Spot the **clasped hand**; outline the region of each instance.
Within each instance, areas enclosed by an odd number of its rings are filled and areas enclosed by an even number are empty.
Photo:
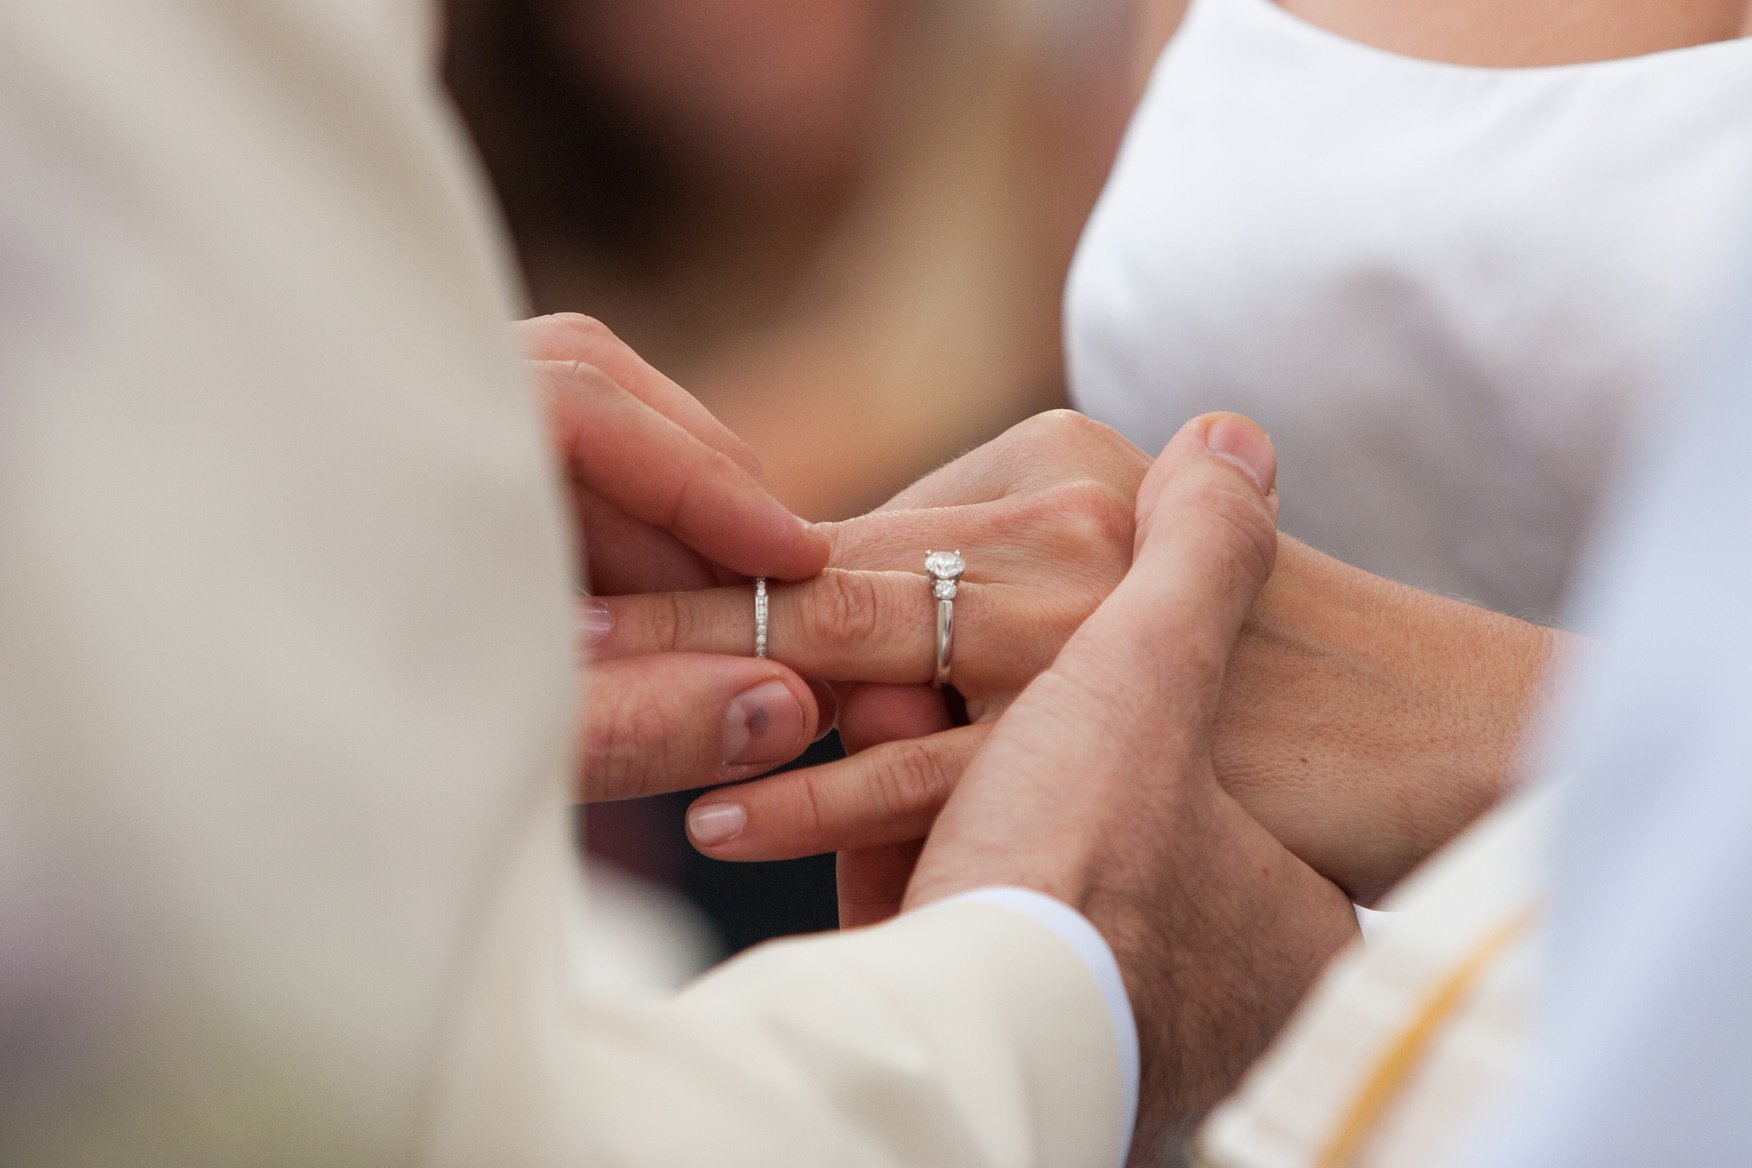
[[[1028,420],[855,521],[811,527],[792,516],[767,491],[755,456],[697,403],[592,320],[555,316],[522,325],[590,561],[578,632],[594,683],[581,725],[581,797],[592,801],[717,785],[689,813],[695,845],[721,859],[766,859],[838,850],[843,924],[864,924],[968,886],[1016,883],[1050,892],[1083,911],[1114,944],[1138,1011],[1157,1119],[1185,1120],[1227,1087],[1353,926],[1348,900],[1377,897],[1503,792],[1558,635],[1542,628],[1380,580],[1276,535],[1275,451],[1259,428],[1231,414],[1193,419],[1154,462],[1109,429],[1063,410]],[[956,602],[955,706],[932,687],[934,607],[922,560],[927,549],[962,550],[968,565]],[[837,718],[850,758],[735,785],[794,757]],[[755,660],[751,576],[771,578],[770,660]]]
[[[773,728],[739,707],[751,682],[795,703],[778,746],[797,751],[826,720],[808,676],[840,681],[840,722],[856,756],[803,777],[779,776],[706,797],[695,809],[695,841],[725,855],[781,854],[843,836],[859,841],[841,872],[849,924],[985,885],[1026,885],[1054,895],[1089,916],[1115,949],[1140,1023],[1147,1129],[1185,1120],[1226,1092],[1353,926],[1346,895],[1277,842],[1217,783],[1210,746],[1228,657],[1277,556],[1275,456],[1265,435],[1246,420],[1223,414],[1192,421],[1154,463],[1109,430],[1065,411],[1030,420],[858,520],[813,530],[790,518],[763,488],[754,458],[689,399],[592,322],[553,317],[528,327],[592,565],[580,623],[596,676],[584,728],[584,797],[620,797],[736,779],[761,765],[727,755]],[[970,565],[956,602],[959,632],[953,679],[971,721],[955,727],[942,695],[930,687],[933,605],[920,565],[931,547],[962,549]],[[752,573],[790,582],[773,587],[769,661],[752,659]]]

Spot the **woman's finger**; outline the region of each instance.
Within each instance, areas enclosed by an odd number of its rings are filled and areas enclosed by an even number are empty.
[[[518,322],[513,326],[527,356],[534,361],[581,362],[599,369],[619,385],[707,445],[727,455],[753,477],[764,482],[764,472],[751,447],[716,418],[702,403],[643,359],[599,320],[576,313],[559,313]]]
[[[816,736],[821,711],[808,683],[779,664],[755,659],[688,654],[624,659],[593,666],[581,735],[582,773],[581,792],[585,801],[618,800],[747,779],[797,758]]]
[[[896,844],[885,845],[842,852],[837,858],[836,871],[840,927],[845,930],[880,923],[898,914],[908,882],[923,847],[923,839]]]
[[[670,532],[708,559],[744,574],[800,579],[815,575],[826,563],[830,547],[825,536],[786,510],[742,465],[628,392],[600,369],[578,362],[531,362],[549,395],[567,401],[556,424],[565,462],[577,477],[579,485],[632,518]]]
[[[769,586],[768,652],[807,676],[831,680],[918,684],[930,681],[934,673],[936,605],[928,578],[918,573],[829,570],[803,583]],[[603,632],[590,651],[600,659],[665,652],[750,653],[755,643],[753,593],[748,585],[680,593],[595,598],[593,613]],[[1046,605],[1033,612],[1022,611],[1020,589],[963,582],[954,604],[955,642],[951,680],[966,693],[1015,684],[1045,666],[1067,630],[1050,635],[1068,616]]]
[[[900,740],[922,738],[950,729],[953,723],[943,694],[932,687],[913,685],[858,684],[846,687],[838,708],[841,741],[848,753],[855,754],[878,744]]]
[[[699,850],[716,859],[737,861],[782,859],[919,840],[927,835],[935,817],[988,733],[989,726],[973,724],[920,739],[881,744],[842,761],[781,774],[703,795],[688,811],[688,836]]]

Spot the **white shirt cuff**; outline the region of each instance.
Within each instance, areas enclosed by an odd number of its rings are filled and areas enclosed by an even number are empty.
[[[1017,887],[990,887],[959,894],[939,903],[973,902],[1000,905],[1037,920],[1064,940],[1090,970],[1101,992],[1113,1030],[1121,1080],[1123,1122],[1120,1163],[1122,1168],[1128,1156],[1138,1108],[1140,1066],[1139,1042],[1135,1020],[1119,967],[1108,943],[1088,919],[1062,901],[1038,891]]]

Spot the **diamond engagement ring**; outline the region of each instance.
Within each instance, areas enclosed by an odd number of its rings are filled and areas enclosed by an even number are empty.
[[[965,562],[959,552],[929,551],[925,559],[925,569],[932,580],[932,589],[936,602],[934,685],[940,689],[948,685],[954,646],[953,602],[957,594],[959,581],[965,571]]]
[[[764,660],[767,656],[769,604],[768,595],[768,583],[766,577],[757,577],[754,582],[755,640],[755,656]]]

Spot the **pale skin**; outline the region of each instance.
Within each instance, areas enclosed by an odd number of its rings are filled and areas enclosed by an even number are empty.
[[[1161,1133],[1183,1128],[1230,1090],[1337,950],[1354,936],[1354,922],[1346,896],[1273,838],[1217,781],[1212,759],[1213,726],[1229,654],[1276,557],[1276,456],[1262,430],[1235,415],[1211,415],[1188,422],[1149,470],[1137,494],[1134,564],[1049,664],[998,717],[933,829],[906,890],[905,908],[971,889],[1007,884],[1038,888],[1081,910],[1110,941],[1137,1015],[1143,1063],[1134,1163],[1152,1163]]]
[[[1126,479],[1134,506],[1120,509],[1097,479],[1057,481],[1014,443],[962,468],[953,481],[990,502],[959,507],[961,521],[997,529],[1047,517],[1058,502],[1075,512],[1041,547],[1087,551],[1094,567],[1074,609],[1057,614],[1046,660],[1017,659],[1026,683],[991,691],[981,749],[967,762],[915,867],[909,855],[907,907],[983,886],[1029,886],[1079,909],[1111,943],[1140,1027],[1144,1103],[1135,1146],[1142,1160],[1163,1132],[1183,1127],[1229,1089],[1355,927],[1344,894],[1281,844],[1220,787],[1212,763],[1213,728],[1228,656],[1276,558],[1276,452],[1256,425],[1230,414],[1191,421],[1157,461]],[[724,593],[710,586],[743,571],[810,575],[828,555],[828,539],[790,518],[760,486],[758,467],[720,430],[594,321],[551,317],[522,327],[581,521],[618,585],[692,586],[668,597],[619,597],[609,604],[679,605]],[[802,679],[778,663],[667,651],[599,660],[624,700],[657,700],[688,671],[746,682],[752,670],[811,701]],[[661,704],[648,732],[688,735],[721,723],[707,684],[686,703]],[[591,797],[626,795],[652,773],[610,750],[585,787]],[[1102,428],[1061,417],[1039,428],[1057,436],[1074,430],[1115,469],[1133,464],[1130,450]],[[584,745],[625,732],[609,724],[626,708],[611,702],[587,706]],[[882,555],[883,535],[873,527],[865,552]]]
[[[974,887],[1017,884],[1050,893],[1084,913],[1113,946],[1139,1024],[1143,1077],[1135,1162],[1148,1163],[1164,1132],[1183,1131],[1231,1089],[1355,928],[1348,902],[1362,879],[1389,880],[1500,790],[1509,751],[1478,750],[1464,707],[1507,743],[1516,736],[1530,686],[1477,686],[1478,673],[1408,685],[1424,653],[1382,654],[1415,634],[1426,652],[1475,651],[1532,676],[1545,644],[1517,642],[1515,624],[1469,610],[1466,618],[1326,561],[1338,577],[1297,579],[1299,546],[1276,538],[1275,454],[1262,430],[1230,414],[1193,420],[1154,464],[1103,426],[1063,413],[1037,419],[915,486],[895,509],[828,532],[834,553],[901,565],[916,558],[923,529],[961,531],[969,550],[988,538],[1017,583],[969,579],[967,632],[990,665],[968,682],[976,724],[929,733],[946,721],[942,697],[925,685],[930,604],[918,570],[844,568],[774,591],[800,603],[775,613],[774,635],[823,655],[878,661],[887,683],[850,688],[845,713],[869,738],[924,732],[925,737],[873,747],[837,766],[732,789],[773,803],[747,820],[745,843],[766,830],[874,832],[842,861],[848,924],[867,922]],[[686,785],[677,754],[660,774],[615,752],[588,754],[630,702],[656,703],[643,734],[717,746],[722,706],[663,701],[680,673],[785,667],[741,657],[752,634],[748,585],[704,587],[728,572],[678,537],[679,509],[652,512],[643,487],[635,510],[661,522],[623,529],[619,546],[644,556],[650,579],[688,577],[689,591],[605,598],[615,623],[597,643],[598,669],[614,669],[621,703],[586,707],[587,797],[615,797],[649,783]],[[708,502],[747,491],[736,459],[704,459],[700,491]],[[1373,721],[1396,701],[1409,721],[1385,751]],[[847,597],[879,596],[870,623],[848,618]],[[1421,765],[1459,789],[1420,790],[1411,769]],[[784,534],[761,557],[775,561],[797,549]],[[589,400],[627,409],[612,391]],[[1137,499],[1130,513],[1114,502],[1128,490]],[[693,635],[713,654],[683,652]],[[1272,757],[1300,750],[1295,770]],[[1362,632],[1358,647],[1332,638]],[[847,627],[869,639],[847,645]]]
[[[1407,4],[1393,0],[1274,0],[1287,11],[1315,25],[1361,43],[1411,57],[1474,66],[1510,68],[1573,64],[1622,58],[1752,35],[1752,5],[1742,0],[1444,0],[1440,3]],[[1148,0],[1141,27],[1142,60],[1153,60],[1181,21],[1187,0]]]
[[[665,391],[646,403],[716,453],[632,490],[593,471],[585,434],[561,442],[608,593],[587,637],[599,670],[615,670],[612,701],[591,706],[582,731],[586,798],[618,797],[738,778],[761,767],[723,758],[737,714],[732,685],[686,690],[690,673],[743,682],[754,667],[798,710],[781,735],[798,746],[828,720],[805,676],[844,679],[840,722],[856,755],[840,765],[711,793],[696,806],[696,844],[728,859],[842,849],[842,902],[851,925],[982,884],[1022,884],[1051,893],[1084,912],[1111,942],[1138,1012],[1145,1064],[1143,1137],[1196,1115],[1228,1089],[1351,930],[1347,900],[1375,897],[1503,794],[1559,634],[1371,578],[1270,533],[1276,505],[1269,442],[1241,419],[1196,418],[1155,463],[1085,424],[1061,418],[1035,424],[1057,435],[1015,434],[930,477],[882,512],[823,532],[785,535],[738,448]],[[1429,13],[1366,1],[1287,0],[1292,13],[1344,35],[1404,54],[1492,67],[1561,64],[1673,49],[1752,31],[1746,4],[1472,1]],[[928,688],[930,608],[916,561],[927,546],[958,546],[969,555],[955,683],[966,691],[971,725],[950,727],[944,702]],[[753,572],[802,582],[775,588],[774,662],[749,663],[750,603],[741,577]],[[576,419],[588,416],[604,388],[560,353]],[[635,368],[609,377],[618,390],[658,384]],[[725,504],[740,518],[728,526],[695,521]],[[1129,529],[1114,499],[1137,498]],[[825,576],[803,569],[810,556],[832,561]],[[1035,455],[1059,447],[1043,475]]]
[[[842,919],[852,925],[892,916],[933,819],[999,716],[1127,571],[1134,532],[1131,504],[1151,460],[1108,428],[1063,410],[1038,417],[908,489],[878,513],[813,531],[794,521],[762,488],[753,456],[699,406],[592,320],[557,316],[521,326],[544,384],[602,593],[582,621],[597,667],[581,739],[587,799],[621,798],[745,779],[793,757],[834,718],[830,696],[806,677],[867,683],[843,687],[839,721],[853,759],[706,796],[695,811],[695,842],[722,859],[758,859],[841,851]],[[1252,813],[1358,900],[1371,900],[1501,796],[1554,633],[1386,583],[1285,540],[1279,567],[1244,629],[1212,745],[1219,776]],[[928,687],[931,609],[919,568],[925,547],[961,547],[971,563],[959,602],[957,684],[972,724],[953,728],[943,699]],[[752,608],[746,574],[802,577],[831,555],[831,569],[803,584],[773,584],[772,661],[752,660]],[[604,423],[620,411],[650,432]]]
[[[772,589],[771,652],[806,676],[864,683],[842,688],[839,724],[852,758],[715,792],[699,800],[689,821],[696,845],[717,858],[747,860],[841,851],[842,921],[865,924],[896,912],[913,859],[940,808],[1002,714],[1129,567],[1134,529],[1118,501],[1142,483],[1150,460],[1105,426],[1065,412],[1035,418],[919,483],[880,512],[826,528],[834,547],[832,567],[816,580]],[[1518,746],[1559,633],[1372,577],[1285,538],[1275,571],[1242,628],[1214,723],[1213,756],[1219,781],[1299,856],[1361,901],[1373,900],[1501,797],[1512,780]],[[671,652],[744,653],[753,631],[748,589],[735,587],[670,596],[606,598],[607,630],[592,650],[600,660]],[[948,705],[928,684],[933,652],[933,607],[921,568],[924,548],[959,547],[969,561],[957,605],[956,685],[972,724],[952,727]]]
[[[1502,794],[1512,774],[1514,753],[1558,634],[1373,579],[1286,540],[1282,565],[1247,628],[1218,729],[1218,770],[1259,815],[1362,900],[1370,900]],[[973,726],[950,730],[941,706],[920,690],[868,684],[848,691],[839,721],[850,746],[875,751],[845,765],[702,801],[700,814],[718,810],[710,852],[744,859],[841,848],[843,909],[852,923],[891,913],[929,817],[1026,670],[998,685],[1007,665],[987,665],[966,683]],[[1286,10],[1332,31],[1397,53],[1468,64],[1509,67],[1573,63],[1671,49],[1752,32],[1752,4],[1714,0],[1562,0],[1509,4],[1496,0],[1467,0],[1411,9],[1374,0],[1283,0]],[[794,647],[793,662],[824,675],[906,680],[878,661],[847,671],[841,656]],[[1170,35],[1184,5],[1167,0],[1153,5],[1145,26],[1158,41]],[[1013,631],[1004,639],[1026,645],[1009,664],[1037,664],[1052,644]],[[861,611],[843,578],[820,589],[841,616]],[[675,785],[689,752],[672,750],[664,775],[629,790]],[[732,653],[732,601],[724,599],[720,635],[698,645]],[[893,650],[926,634],[882,628],[880,639]],[[1038,573],[1031,578],[1070,599],[1069,611],[1087,599]],[[911,508],[920,497],[916,488],[885,510]],[[962,643],[967,646],[974,617],[964,603]],[[892,589],[861,589],[864,599],[892,598]],[[892,572],[915,570],[891,556],[881,562]],[[836,550],[836,567],[866,563]],[[835,533],[836,549],[862,537]],[[612,640],[597,651],[610,659],[619,653]],[[716,840],[735,819],[739,808],[743,825]],[[1101,504],[1091,526],[1110,522]]]
[[[547,411],[557,459],[591,561],[586,583],[600,592],[666,592],[711,587],[757,574],[783,580],[812,578],[825,566],[831,549],[825,534],[798,520],[771,496],[754,453],[690,396],[643,361],[596,320],[567,313],[523,322],[515,327]],[[579,744],[590,799],[621,798],[759,774],[800,753],[833,718],[831,695],[779,663],[738,656],[667,653],[597,663]]]
[[[597,550],[595,586],[605,592],[688,590],[754,573],[783,578],[805,577],[824,554],[824,542],[806,528],[800,536],[765,489],[752,451],[678,388],[585,318],[560,316],[522,326],[548,394],[579,505],[581,525]],[[603,667],[592,715],[581,734],[591,797],[620,797],[754,775],[794,754],[826,723],[819,706],[828,695],[786,668],[720,658],[705,662],[658,658]],[[1452,0],[1440,6],[1413,8],[1371,0],[1283,0],[1289,11],[1338,33],[1394,51],[1463,63],[1506,65],[1556,64],[1657,51],[1752,32],[1752,6],[1740,0],[1542,0]],[[671,463],[692,475],[688,508],[669,514],[676,482],[652,471],[662,460],[619,467],[616,452],[640,449],[625,442],[584,444],[575,422],[604,383],[633,396],[718,458],[746,474],[700,475],[694,462]],[[1489,630],[1507,662],[1504,683],[1476,702],[1460,701],[1474,727],[1520,726],[1495,714],[1526,703],[1528,661],[1541,660],[1549,639],[1512,628]],[[868,746],[920,725],[918,698],[865,693],[843,719],[853,741]],[[1338,585],[1347,570],[1316,561],[1290,543],[1283,575],[1290,579],[1304,562],[1310,578]],[[1168,37],[1184,5],[1164,0],[1146,23],[1156,40]],[[1453,789],[1471,792],[1501,788],[1501,775],[1489,780],[1454,778]],[[1348,884],[1364,896],[1381,886],[1379,874],[1358,873]],[[1441,602],[1397,594],[1407,612]],[[1454,624],[1478,623],[1473,614],[1454,611]],[[1514,738],[1492,728],[1485,737],[1494,744]],[[1482,796],[1470,793],[1456,802],[1477,807]],[[731,519],[715,516],[721,494]],[[1296,590],[1275,584],[1267,598]],[[1495,745],[1485,753],[1493,760],[1505,752]],[[1243,759],[1232,773],[1251,770]]]
[[[1752,33],[1752,7],[1742,0],[1445,0],[1438,4],[1408,4],[1379,0],[1278,0],[1286,10],[1348,38],[1409,56],[1484,67],[1532,67],[1609,60],[1724,40]]]

